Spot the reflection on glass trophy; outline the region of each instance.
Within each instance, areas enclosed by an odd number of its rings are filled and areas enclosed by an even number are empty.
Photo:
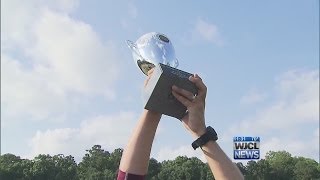
[[[175,68],[179,65],[179,63],[175,55],[175,51],[172,43],[166,35],[160,33],[153,32],[142,35],[135,43],[127,39],[127,44],[132,51],[133,59],[143,73],[147,75],[150,69],[155,68],[149,80],[144,92],[145,109],[156,111],[166,115],[181,119],[186,113],[187,108],[174,98],[171,92],[172,86],[175,85],[191,92],[195,95],[197,94],[197,87],[188,79],[192,74]]]

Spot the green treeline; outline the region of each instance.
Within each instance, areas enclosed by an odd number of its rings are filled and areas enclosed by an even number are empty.
[[[76,180],[80,179],[91,180],[112,180],[116,179],[119,164],[123,150],[121,149],[116,149],[111,153],[102,149],[100,145],[95,145],[86,153],[81,162],[77,164],[72,156],[66,156],[61,154],[52,156],[40,154],[32,160],[26,159],[22,159],[18,156],[11,154],[5,154],[0,156],[0,180],[14,180],[18,179],[25,180]],[[258,161],[249,161],[246,166],[241,163],[236,163],[244,175],[246,180],[303,180],[320,179],[320,167],[319,163],[312,159],[301,157],[292,157],[290,153],[283,151],[274,152],[270,151],[265,158]],[[151,158],[149,164],[147,179],[152,180],[199,180],[214,179],[208,165],[197,158],[189,158],[185,156],[179,156],[174,160],[170,160],[159,162],[155,159]]]

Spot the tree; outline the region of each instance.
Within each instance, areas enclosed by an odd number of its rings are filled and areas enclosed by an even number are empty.
[[[158,177],[158,175],[161,170],[161,163],[159,163],[156,159],[152,158],[149,160],[149,164],[147,177],[146,179],[154,180],[158,180],[157,175]]]
[[[80,179],[93,180],[116,179],[120,161],[123,151],[121,148],[116,149],[111,153],[102,149],[100,145],[95,145],[91,148],[87,152],[78,166],[73,157],[60,154],[52,156],[41,154],[37,156],[32,160],[22,159],[18,156],[11,154],[5,154],[0,156],[0,179],[13,180],[40,180],[44,179],[49,180],[76,180]],[[285,151],[271,152],[267,153],[266,158],[258,161],[249,161],[245,166],[241,163],[236,163],[240,170],[244,175],[246,180],[266,180],[273,179],[282,180],[286,179],[299,180],[320,179],[320,167],[319,163],[312,159],[301,157],[291,157],[291,154]],[[208,165],[195,157],[191,158],[184,156],[179,156],[174,160],[170,160],[159,162],[152,157],[149,162],[149,169],[146,179],[151,180],[160,180],[164,179],[169,180],[210,180],[214,178]]]
[[[110,154],[109,161],[111,163],[110,168],[111,169],[115,171],[117,171],[119,167],[121,158],[122,157],[123,149],[119,148],[117,149],[116,149]]]
[[[73,180],[77,179],[77,165],[72,156],[65,156],[61,154],[55,155],[53,156],[41,154],[34,158],[31,168],[30,172],[28,174],[24,174],[31,177],[31,179],[44,179],[53,180],[57,179],[62,180]]]
[[[247,169],[246,171],[246,166],[244,166],[242,162],[238,162],[237,164],[236,162],[236,165],[244,176],[247,172],[246,173]]]
[[[262,159],[258,161],[249,161],[245,169],[246,169],[246,173],[244,173],[245,179],[252,180],[259,180],[272,179],[273,175],[272,174],[272,169],[267,161],[263,159]]]
[[[60,154],[53,156],[52,159],[55,165],[56,169],[55,179],[59,179],[72,180],[78,179],[77,176],[77,165],[74,159],[74,157],[70,156],[64,156],[63,154]]]
[[[93,179],[97,180],[108,179],[116,179],[116,178],[118,167],[122,153],[122,149],[117,149],[111,154],[107,151],[103,150],[100,145],[94,145],[90,150],[86,150],[87,152],[83,158],[82,162],[79,163],[78,170],[78,175],[80,179],[84,179],[89,180]]]
[[[23,170],[24,170],[21,163],[22,161],[20,157],[12,154],[5,154],[0,156],[0,179],[9,179],[7,180],[14,179],[19,179],[23,178]]]
[[[187,180],[198,180],[213,179],[213,177],[210,170],[209,171],[208,165],[204,164],[202,161],[197,158],[193,157],[194,158],[189,158],[185,156],[180,156],[175,159],[176,160],[170,161],[163,161],[161,164],[161,170],[157,177],[159,179],[178,180],[182,179]]]
[[[295,179],[299,180],[308,179],[320,179],[320,172],[318,168],[319,167],[319,163],[318,163],[314,160],[308,158],[300,157],[299,158],[295,158],[296,163],[295,164],[294,171],[294,175]]]
[[[272,170],[273,178],[279,180],[285,180],[289,178],[287,177],[293,177],[294,175],[294,159],[292,158],[290,153],[285,151],[281,151],[275,152],[271,151],[267,153],[265,160],[269,163]]]
[[[47,155],[41,154],[34,158],[33,162],[34,162],[32,167],[31,168],[32,175],[33,179],[37,180],[46,179],[55,179],[55,176],[58,171],[57,170],[55,166],[55,164],[51,156],[49,155]]]

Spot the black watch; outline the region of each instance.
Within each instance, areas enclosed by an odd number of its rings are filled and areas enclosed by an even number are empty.
[[[198,147],[201,147],[207,143],[207,142],[213,140],[211,141],[216,141],[218,138],[216,131],[210,126],[209,125],[206,129],[206,133],[201,136],[196,140],[192,143],[192,146],[195,151]]]

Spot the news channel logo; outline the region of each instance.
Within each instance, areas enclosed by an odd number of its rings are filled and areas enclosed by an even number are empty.
[[[233,137],[234,160],[235,159],[242,160],[255,160],[260,159],[260,137],[253,137],[243,136]]]

